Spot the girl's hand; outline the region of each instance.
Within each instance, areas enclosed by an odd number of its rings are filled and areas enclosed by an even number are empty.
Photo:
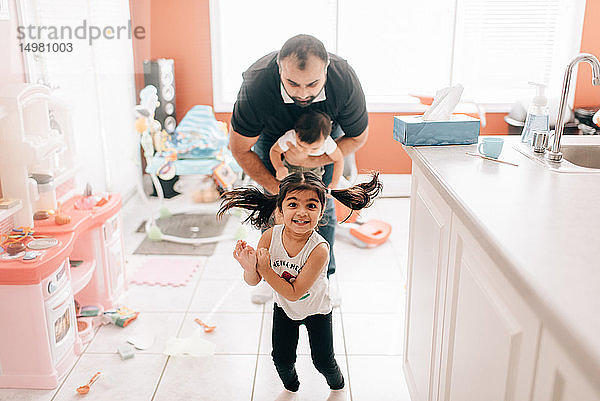
[[[268,269],[270,269],[270,255],[268,249],[264,248],[259,248],[256,252],[257,262],[256,266],[256,270],[259,272],[264,271]]]
[[[249,245],[244,241],[240,240],[239,239],[233,252],[233,256],[240,264],[245,271],[252,272],[256,271],[257,263],[257,258],[256,251]]]

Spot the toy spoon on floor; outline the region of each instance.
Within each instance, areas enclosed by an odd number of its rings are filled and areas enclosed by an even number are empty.
[[[201,320],[197,318],[193,320],[195,321],[195,322],[204,328],[204,332],[211,332],[217,327],[215,326],[210,326],[205,323]]]
[[[86,385],[82,386],[77,388],[77,392],[80,394],[86,394],[90,391],[90,387],[99,377],[101,373],[102,372],[97,372],[89,381]]]

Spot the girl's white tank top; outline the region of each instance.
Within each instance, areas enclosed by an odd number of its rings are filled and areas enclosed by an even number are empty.
[[[322,268],[316,281],[302,297],[298,300],[293,302],[288,300],[274,291],[274,302],[283,309],[289,318],[296,320],[301,320],[311,315],[320,314],[328,314],[332,309],[332,305],[329,293],[329,281],[327,277],[327,268],[329,260],[329,252],[327,258]],[[329,250],[329,245],[323,237],[314,230],[302,249],[296,256],[290,257],[284,247],[282,240],[283,225],[275,225],[272,231],[272,236],[269,250],[271,267],[278,275],[289,282],[293,282],[302,269],[314,248],[321,243],[325,243]]]

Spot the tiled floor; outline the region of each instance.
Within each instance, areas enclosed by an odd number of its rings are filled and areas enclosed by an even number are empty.
[[[201,400],[212,401],[273,400],[282,388],[270,356],[271,347],[270,340],[272,302],[264,306],[253,305],[249,300],[251,288],[241,280],[241,270],[231,256],[235,240],[221,241],[211,257],[201,257],[202,265],[188,285],[183,287],[158,287],[131,285],[122,303],[141,312],[138,320],[125,328],[109,325],[98,328],[94,338],[58,388],[54,390],[0,390],[0,400],[116,400]],[[365,219],[378,218],[389,222],[394,226],[389,242],[371,250],[358,248],[342,239],[337,240],[335,247],[338,270],[337,276],[342,297],[341,307],[334,309],[334,344],[337,360],[341,367],[354,401],[410,401],[402,371],[402,357],[408,229],[409,198],[381,198],[361,214]],[[204,334],[206,339],[216,344],[215,356],[207,357],[168,357],[162,353],[167,339],[172,336],[188,337],[197,326],[193,321],[196,316],[218,326],[214,332]],[[302,329],[298,352],[297,370],[301,381],[300,401],[326,400],[328,390],[324,378],[317,372],[311,362],[306,331]],[[135,271],[146,256],[131,255],[144,236],[134,231],[144,218],[141,208],[132,200],[126,204],[124,211],[125,238],[129,272]],[[155,344],[147,350],[137,352],[133,359],[122,361],[116,352],[117,346],[135,333],[154,333]],[[102,376],[85,397],[79,396],[74,389],[87,382],[96,371],[102,371]],[[168,204],[173,211],[185,203],[186,199],[182,195]],[[257,231],[248,229],[247,240],[255,244],[259,236]],[[240,227],[235,219],[231,219],[225,231],[234,232]],[[384,177],[384,182],[406,182],[406,178]],[[393,187],[385,191],[388,197],[407,190],[396,191]],[[199,205],[206,211],[214,211],[217,205]],[[162,257],[167,262],[176,263],[177,257]]]

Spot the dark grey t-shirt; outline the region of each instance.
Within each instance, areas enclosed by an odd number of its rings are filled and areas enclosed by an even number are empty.
[[[287,131],[293,128],[296,121],[300,114],[307,109],[292,103],[287,104],[283,101],[280,88],[281,83],[276,59],[278,52],[273,52],[258,60],[247,70],[243,74],[244,81],[241,87],[234,107],[231,121],[233,129],[238,133],[247,137],[255,137],[262,134],[267,142],[272,144]],[[353,69],[348,65],[347,61],[334,54],[329,54],[330,60],[325,87],[326,100],[313,103],[307,107],[327,113],[331,118],[334,124],[332,132],[339,126],[346,136],[353,137],[360,135],[367,127],[368,121],[365,98],[359,81]]]

